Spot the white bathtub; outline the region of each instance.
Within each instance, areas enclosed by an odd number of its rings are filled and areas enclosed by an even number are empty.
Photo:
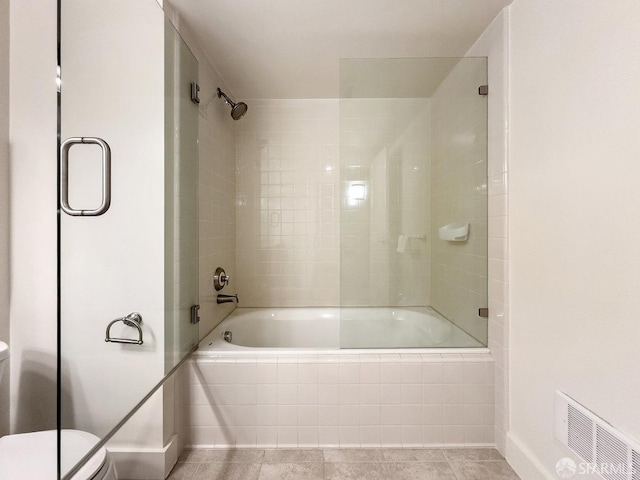
[[[495,362],[488,349],[428,308],[293,308],[271,309],[238,308],[204,339],[187,366],[187,374],[181,378],[180,390],[189,392],[186,399],[188,444],[201,448],[291,448],[426,447],[495,446],[494,379]],[[233,332],[232,344],[222,339],[225,331]]]
[[[197,355],[206,355],[223,351],[249,352],[258,349],[262,352],[319,352],[336,351],[344,354],[353,349],[360,353],[385,352],[407,349],[457,349],[475,349],[485,347],[481,343],[428,307],[385,307],[367,308],[351,307],[347,308],[238,308],[201,342]],[[231,343],[224,340],[224,332],[231,332]]]

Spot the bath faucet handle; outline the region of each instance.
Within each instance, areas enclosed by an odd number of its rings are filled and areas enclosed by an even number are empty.
[[[226,274],[225,270],[219,266],[214,273],[214,287],[216,291],[219,291],[229,284],[230,276]]]

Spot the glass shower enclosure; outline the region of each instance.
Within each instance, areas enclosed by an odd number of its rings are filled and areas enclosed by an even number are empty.
[[[197,183],[198,147],[197,62],[155,0],[131,1],[65,0],[59,1],[59,215],[59,233],[58,478],[70,478],[80,465],[113,434],[123,421],[197,344],[198,262]],[[79,450],[66,439],[68,430],[79,430],[96,436],[94,444]]]
[[[487,73],[487,58],[407,58],[403,59],[342,59],[340,65],[340,167],[341,187],[340,232],[341,238],[340,285],[341,312],[341,348],[482,347],[487,345]],[[372,307],[364,320],[360,309],[347,307]]]

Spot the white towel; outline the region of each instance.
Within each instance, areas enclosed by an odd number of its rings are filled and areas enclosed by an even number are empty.
[[[407,243],[408,239],[408,237],[403,234],[400,234],[398,238],[397,248],[397,252],[402,253],[406,250]]]

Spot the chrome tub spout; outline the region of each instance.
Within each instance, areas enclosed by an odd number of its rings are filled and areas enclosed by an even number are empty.
[[[217,303],[220,304],[226,303],[233,302],[239,303],[238,296],[237,294],[232,295],[218,294],[217,297]]]

